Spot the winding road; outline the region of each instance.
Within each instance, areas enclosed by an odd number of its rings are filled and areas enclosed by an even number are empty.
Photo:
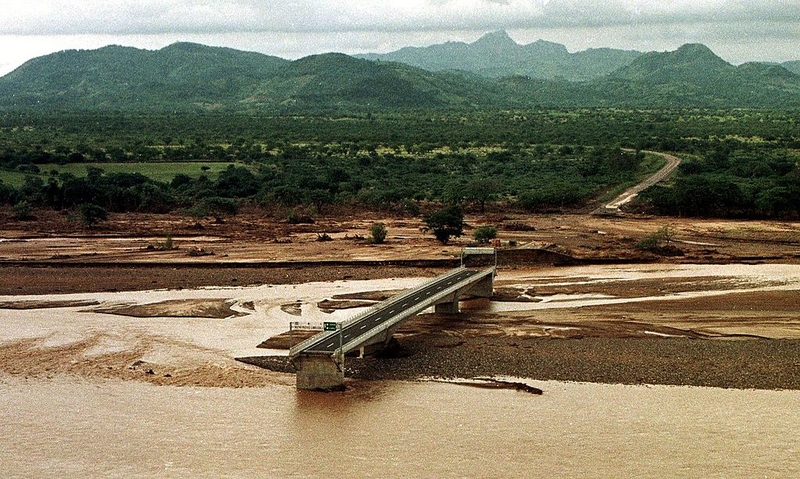
[[[667,161],[666,165],[644,181],[626,190],[612,201],[593,211],[592,214],[597,215],[607,215],[618,214],[620,207],[632,201],[639,193],[652,186],[666,179],[677,169],[681,162],[681,158],[668,154],[659,152],[647,151],[642,152],[661,156]]]

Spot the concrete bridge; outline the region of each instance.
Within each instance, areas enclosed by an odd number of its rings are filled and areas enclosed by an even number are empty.
[[[374,306],[368,310],[342,323],[326,323],[327,330],[291,348],[289,355],[297,371],[297,389],[334,389],[342,387],[344,382],[344,356],[357,349],[363,354],[368,348],[379,349],[387,344],[398,327],[409,318],[432,306],[440,313],[459,313],[459,300],[465,294],[480,297],[491,297],[493,293],[493,281],[496,268],[476,269],[460,267],[424,283],[417,287],[394,296]]]

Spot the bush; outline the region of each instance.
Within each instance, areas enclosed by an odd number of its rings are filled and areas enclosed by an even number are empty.
[[[379,222],[380,223],[373,223],[370,229],[370,242],[373,244],[384,244],[387,234],[387,229],[384,224]]]
[[[108,215],[107,211],[103,207],[90,203],[81,203],[76,208],[78,213],[83,223],[90,227],[102,221],[107,220]]]
[[[297,210],[292,209],[287,212],[286,219],[287,223],[292,224],[313,224],[316,222],[311,215],[306,213],[295,211]]]
[[[25,199],[16,203],[12,208],[14,218],[21,221],[27,221],[35,219],[32,213],[33,210],[31,205]]]
[[[497,238],[497,230],[495,227],[487,225],[477,227],[473,235],[474,239],[479,243],[484,244],[489,243],[493,239]]]
[[[665,256],[682,256],[683,252],[678,248],[671,244],[674,235],[668,226],[664,226],[656,232],[651,235],[644,238],[635,244],[635,248],[642,251],[646,251]]]
[[[236,201],[230,198],[212,197],[208,197],[202,199],[191,211],[191,215],[198,217],[213,216],[218,219],[221,219],[224,215],[235,216],[238,212],[238,205]]]

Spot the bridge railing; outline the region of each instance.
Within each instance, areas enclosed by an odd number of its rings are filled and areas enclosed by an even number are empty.
[[[350,324],[358,321],[375,310],[384,308],[401,301],[418,290],[427,287],[429,284],[437,282],[445,278],[457,274],[466,268],[459,267],[444,274],[431,279],[418,286],[388,298],[372,306],[368,309],[340,323],[339,328],[343,328]],[[340,333],[338,331],[328,331],[315,335],[292,347],[289,352],[289,357],[293,357],[304,351],[308,347],[324,338],[332,337]]]
[[[401,311],[379,325],[359,336],[342,345],[341,351],[345,353],[351,351],[360,346],[379,334],[393,327],[399,322],[408,317],[414,315],[435,304],[450,295],[472,283],[476,283],[489,275],[494,275],[495,268],[492,267],[485,270],[480,274],[467,278],[444,289],[440,292],[423,301]],[[420,287],[409,291],[411,292],[443,279],[444,276],[436,278],[436,281],[429,281]],[[455,273],[461,270],[465,268],[458,268]]]

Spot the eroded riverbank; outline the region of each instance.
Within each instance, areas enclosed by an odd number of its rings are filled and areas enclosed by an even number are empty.
[[[422,377],[466,377],[501,375],[532,378],[632,384],[677,384],[742,388],[800,389],[800,349],[800,270],[792,265],[641,265],[580,267],[501,271],[495,286],[503,293],[491,302],[465,303],[462,315],[424,314],[406,323],[396,334],[400,347],[392,357],[347,360],[351,379],[418,379]],[[360,297],[362,307],[386,294],[418,284],[424,278],[408,277],[263,286],[68,294],[0,296],[4,332],[0,342],[0,372],[35,377],[59,374],[140,380],[157,384],[216,386],[261,386],[271,381],[292,382],[291,375],[274,375],[233,360],[258,356],[276,356],[271,359],[248,359],[252,363],[287,372],[283,351],[258,349],[259,342],[288,330],[290,321],[343,321],[359,311],[348,298]]]

